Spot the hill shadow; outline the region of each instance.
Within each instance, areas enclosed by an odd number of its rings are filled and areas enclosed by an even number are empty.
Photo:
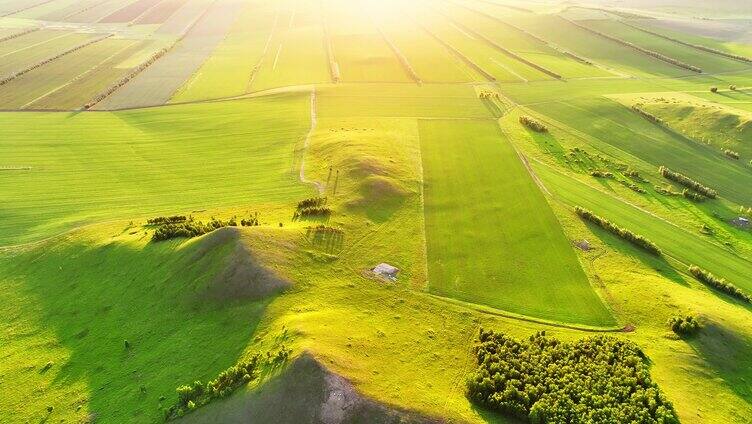
[[[752,354],[752,339],[744,336],[713,322],[707,322],[696,337],[692,338],[688,342],[714,371],[718,373],[726,385],[735,393],[748,402],[752,402],[752,367],[748,367],[748,361]]]
[[[91,412],[90,419],[114,422],[161,422],[163,413],[176,399],[175,389],[180,385],[196,380],[207,381],[237,362],[249,344],[271,298],[242,302],[235,301],[219,304],[215,301],[201,301],[209,281],[221,271],[222,259],[231,252],[234,243],[220,243],[206,248],[199,240],[184,247],[182,241],[150,243],[142,247],[120,241],[90,245],[69,236],[64,242],[33,251],[18,258],[16,269],[24,274],[23,290],[40,305],[35,325],[54,334],[55,343],[66,350],[68,359],[45,372],[54,376],[52,385],[74,387],[84,382],[89,389],[85,398],[57,400],[56,408],[85,407]],[[198,257],[199,249],[207,249]]]

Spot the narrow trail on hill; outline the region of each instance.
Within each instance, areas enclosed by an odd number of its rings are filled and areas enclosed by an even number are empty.
[[[312,137],[317,125],[317,109],[316,92],[314,87],[311,92],[310,117],[311,124],[309,131],[306,136],[302,149],[301,154],[299,178],[302,183],[314,185],[321,196],[324,192],[325,188],[321,182],[308,180],[305,176],[305,157]]]

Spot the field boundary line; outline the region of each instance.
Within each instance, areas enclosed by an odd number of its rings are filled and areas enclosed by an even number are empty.
[[[379,25],[374,22],[374,25],[384,41],[387,44],[402,66],[403,70],[407,73],[410,78],[414,80],[416,84],[421,85],[422,81],[415,70],[410,63],[406,56],[404,56],[397,46],[393,43]]]
[[[484,305],[443,296],[428,292],[417,292],[417,293],[455,305],[467,308],[490,315],[527,322],[555,327],[587,332],[605,333],[610,332],[625,332],[625,326],[591,326],[583,324],[574,324],[549,320],[516,313],[490,307]]]
[[[488,58],[494,63],[502,68],[514,76],[518,78],[524,83],[528,83],[531,81],[519,74],[515,71],[499,61],[492,57]]]
[[[341,79],[340,68],[338,61],[337,63],[336,54],[331,39],[329,31],[327,15],[325,11],[325,8],[323,0],[320,3],[320,10],[324,41],[326,54],[329,65],[331,79],[333,83],[339,83]]]
[[[265,58],[268,53],[268,50],[274,35],[275,35],[278,24],[279,18],[279,8],[277,8],[276,11],[274,23],[271,28],[269,35],[267,38],[265,45],[260,57],[254,66],[251,70],[245,89],[245,94],[251,93],[251,88],[254,81],[259,72]]]
[[[496,78],[461,52],[446,41],[440,38],[436,34],[420,23],[416,22],[416,23],[421,29],[438,42],[447,50],[471,68],[477,72],[489,82],[496,82]]]
[[[305,161],[307,152],[312,138],[317,126],[317,102],[315,86],[311,91],[310,100],[310,119],[311,123],[310,128],[305,138],[301,153],[299,177],[300,181],[305,184],[311,184],[315,187],[320,195],[324,195],[325,187],[321,182],[308,180],[305,175]]]
[[[447,16],[442,10],[435,13],[437,13],[444,17],[449,22],[455,24],[469,33],[472,34],[484,42],[505,55],[527,66],[552,77],[559,80],[565,79],[559,74],[543,66],[537,64],[504,47],[477,31],[468,27],[464,24],[455,20],[454,18]]]
[[[22,47],[12,51],[0,55],[0,59],[17,53],[26,50],[42,45],[49,43],[53,41],[73,35],[72,33],[67,33],[66,33],[35,43],[31,45]]]

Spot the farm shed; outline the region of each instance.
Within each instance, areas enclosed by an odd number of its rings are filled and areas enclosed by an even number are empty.
[[[391,280],[393,281],[396,280],[399,269],[386,263],[381,263],[372,269],[375,274]]]

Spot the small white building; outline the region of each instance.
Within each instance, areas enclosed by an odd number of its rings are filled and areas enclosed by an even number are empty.
[[[399,272],[399,269],[386,263],[380,263],[371,270],[375,274],[393,281],[395,281]]]

